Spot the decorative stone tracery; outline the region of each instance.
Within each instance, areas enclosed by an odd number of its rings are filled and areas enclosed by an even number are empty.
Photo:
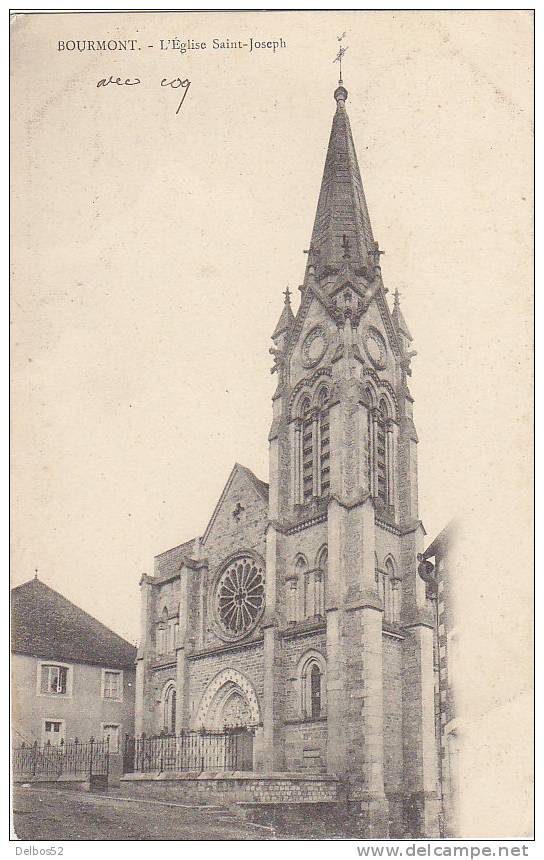
[[[264,562],[253,553],[247,552],[237,555],[226,562],[219,573],[213,590],[212,607],[218,630],[222,638],[231,639],[241,638],[253,630],[260,618],[264,609],[265,587]]]
[[[243,675],[235,669],[224,669],[211,681],[202,697],[195,720],[195,728],[204,728],[211,730],[219,731],[228,726],[258,726],[261,722],[260,709],[256,693],[250,681]]]

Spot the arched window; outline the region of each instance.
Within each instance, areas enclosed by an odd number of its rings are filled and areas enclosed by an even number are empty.
[[[392,559],[388,558],[385,563],[385,577],[387,581],[387,591],[386,596],[387,600],[386,619],[393,623],[398,623],[400,619],[401,583],[400,579],[396,576],[396,568]]]
[[[168,611],[166,605],[162,611],[161,616],[156,629],[156,651],[158,657],[166,653],[168,649],[167,631],[168,617]]]
[[[312,498],[314,486],[313,481],[313,474],[314,470],[313,463],[314,455],[313,432],[313,421],[310,409],[310,401],[306,399],[303,402],[301,407],[302,429],[302,458],[302,500],[307,501]]]
[[[330,490],[330,439],[329,416],[329,391],[323,387],[319,393],[318,402],[318,436],[319,464],[318,468],[319,490],[319,495],[324,496],[328,495]]]
[[[174,684],[171,684],[166,687],[164,695],[163,716],[163,727],[166,734],[176,734],[176,689]]]
[[[300,664],[301,713],[304,719],[317,719],[323,716],[325,712],[325,660],[318,652],[313,652],[303,658]]]
[[[326,546],[319,553],[317,561],[317,568],[314,574],[315,582],[315,614],[323,618],[325,614],[325,606],[328,560],[328,551]]]
[[[300,555],[296,558],[295,567],[295,573],[297,586],[296,593],[298,597],[297,618],[299,620],[306,618],[308,614],[310,600],[309,587],[309,582],[308,565],[304,556]]]
[[[321,716],[321,673],[318,665],[314,663],[310,670],[310,702],[311,718],[317,718]]]
[[[371,389],[367,388],[365,392],[368,404],[367,423],[367,428],[368,446],[367,444],[368,456],[367,464],[368,470],[368,484],[370,495],[375,496],[375,443],[374,420],[374,408],[375,402],[373,393]]]

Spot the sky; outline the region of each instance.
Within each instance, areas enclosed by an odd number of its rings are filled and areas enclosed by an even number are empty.
[[[502,598],[525,600],[526,586],[512,590],[507,567],[515,564],[509,528],[517,533],[516,559],[527,561],[531,430],[531,260],[532,162],[531,14],[522,12],[327,12],[293,13],[15,16],[12,27],[13,168],[12,315],[12,584],[30,579],[37,568],[42,579],[132,642],[138,639],[140,575],[153,569],[153,556],[202,532],[236,460],[268,480],[267,441],[275,380],[268,351],[287,285],[298,301],[335,103],[337,36],[346,30],[349,48],[343,68],[349,114],[375,237],[383,248],[382,275],[391,296],[397,287],[417,352],[411,382],[419,441],[419,510],[430,540],[455,515],[469,513],[488,539],[476,549],[480,580],[491,590],[503,565]],[[160,51],[160,39],[285,40],[285,49]],[[136,39],[143,49],[132,52],[58,51],[58,40]],[[179,93],[160,84],[171,75],[192,82],[178,114]],[[95,86],[110,75],[141,79],[139,86]]]

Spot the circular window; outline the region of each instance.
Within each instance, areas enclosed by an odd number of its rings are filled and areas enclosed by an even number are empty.
[[[384,338],[378,330],[371,326],[364,336],[364,346],[367,356],[374,367],[381,370],[385,368],[387,360],[387,350]]]
[[[302,347],[302,362],[304,366],[308,368],[312,367],[322,359],[328,347],[328,338],[326,330],[323,325],[317,325],[308,333],[303,342]]]
[[[216,583],[214,605],[216,618],[222,634],[229,638],[237,638],[245,635],[256,626],[264,608],[265,587],[264,580],[264,565],[256,560],[252,555],[242,555],[230,562],[220,575]]]

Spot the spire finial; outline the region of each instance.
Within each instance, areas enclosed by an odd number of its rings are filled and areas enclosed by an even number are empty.
[[[35,568],[35,572],[34,579],[37,580],[38,578],[38,568]]]
[[[394,307],[399,309],[400,305],[400,294],[397,287],[394,293]]]
[[[284,290],[283,294],[285,297],[285,305],[290,305],[290,301],[291,293],[288,286],[287,286],[285,292]]]
[[[347,90],[343,89],[342,68],[342,59],[348,48],[348,46],[340,45],[338,52],[333,62],[339,62],[339,76],[338,87],[334,94],[337,103],[345,101],[348,95]],[[346,36],[346,31],[341,36],[337,36],[337,41],[341,43]]]

